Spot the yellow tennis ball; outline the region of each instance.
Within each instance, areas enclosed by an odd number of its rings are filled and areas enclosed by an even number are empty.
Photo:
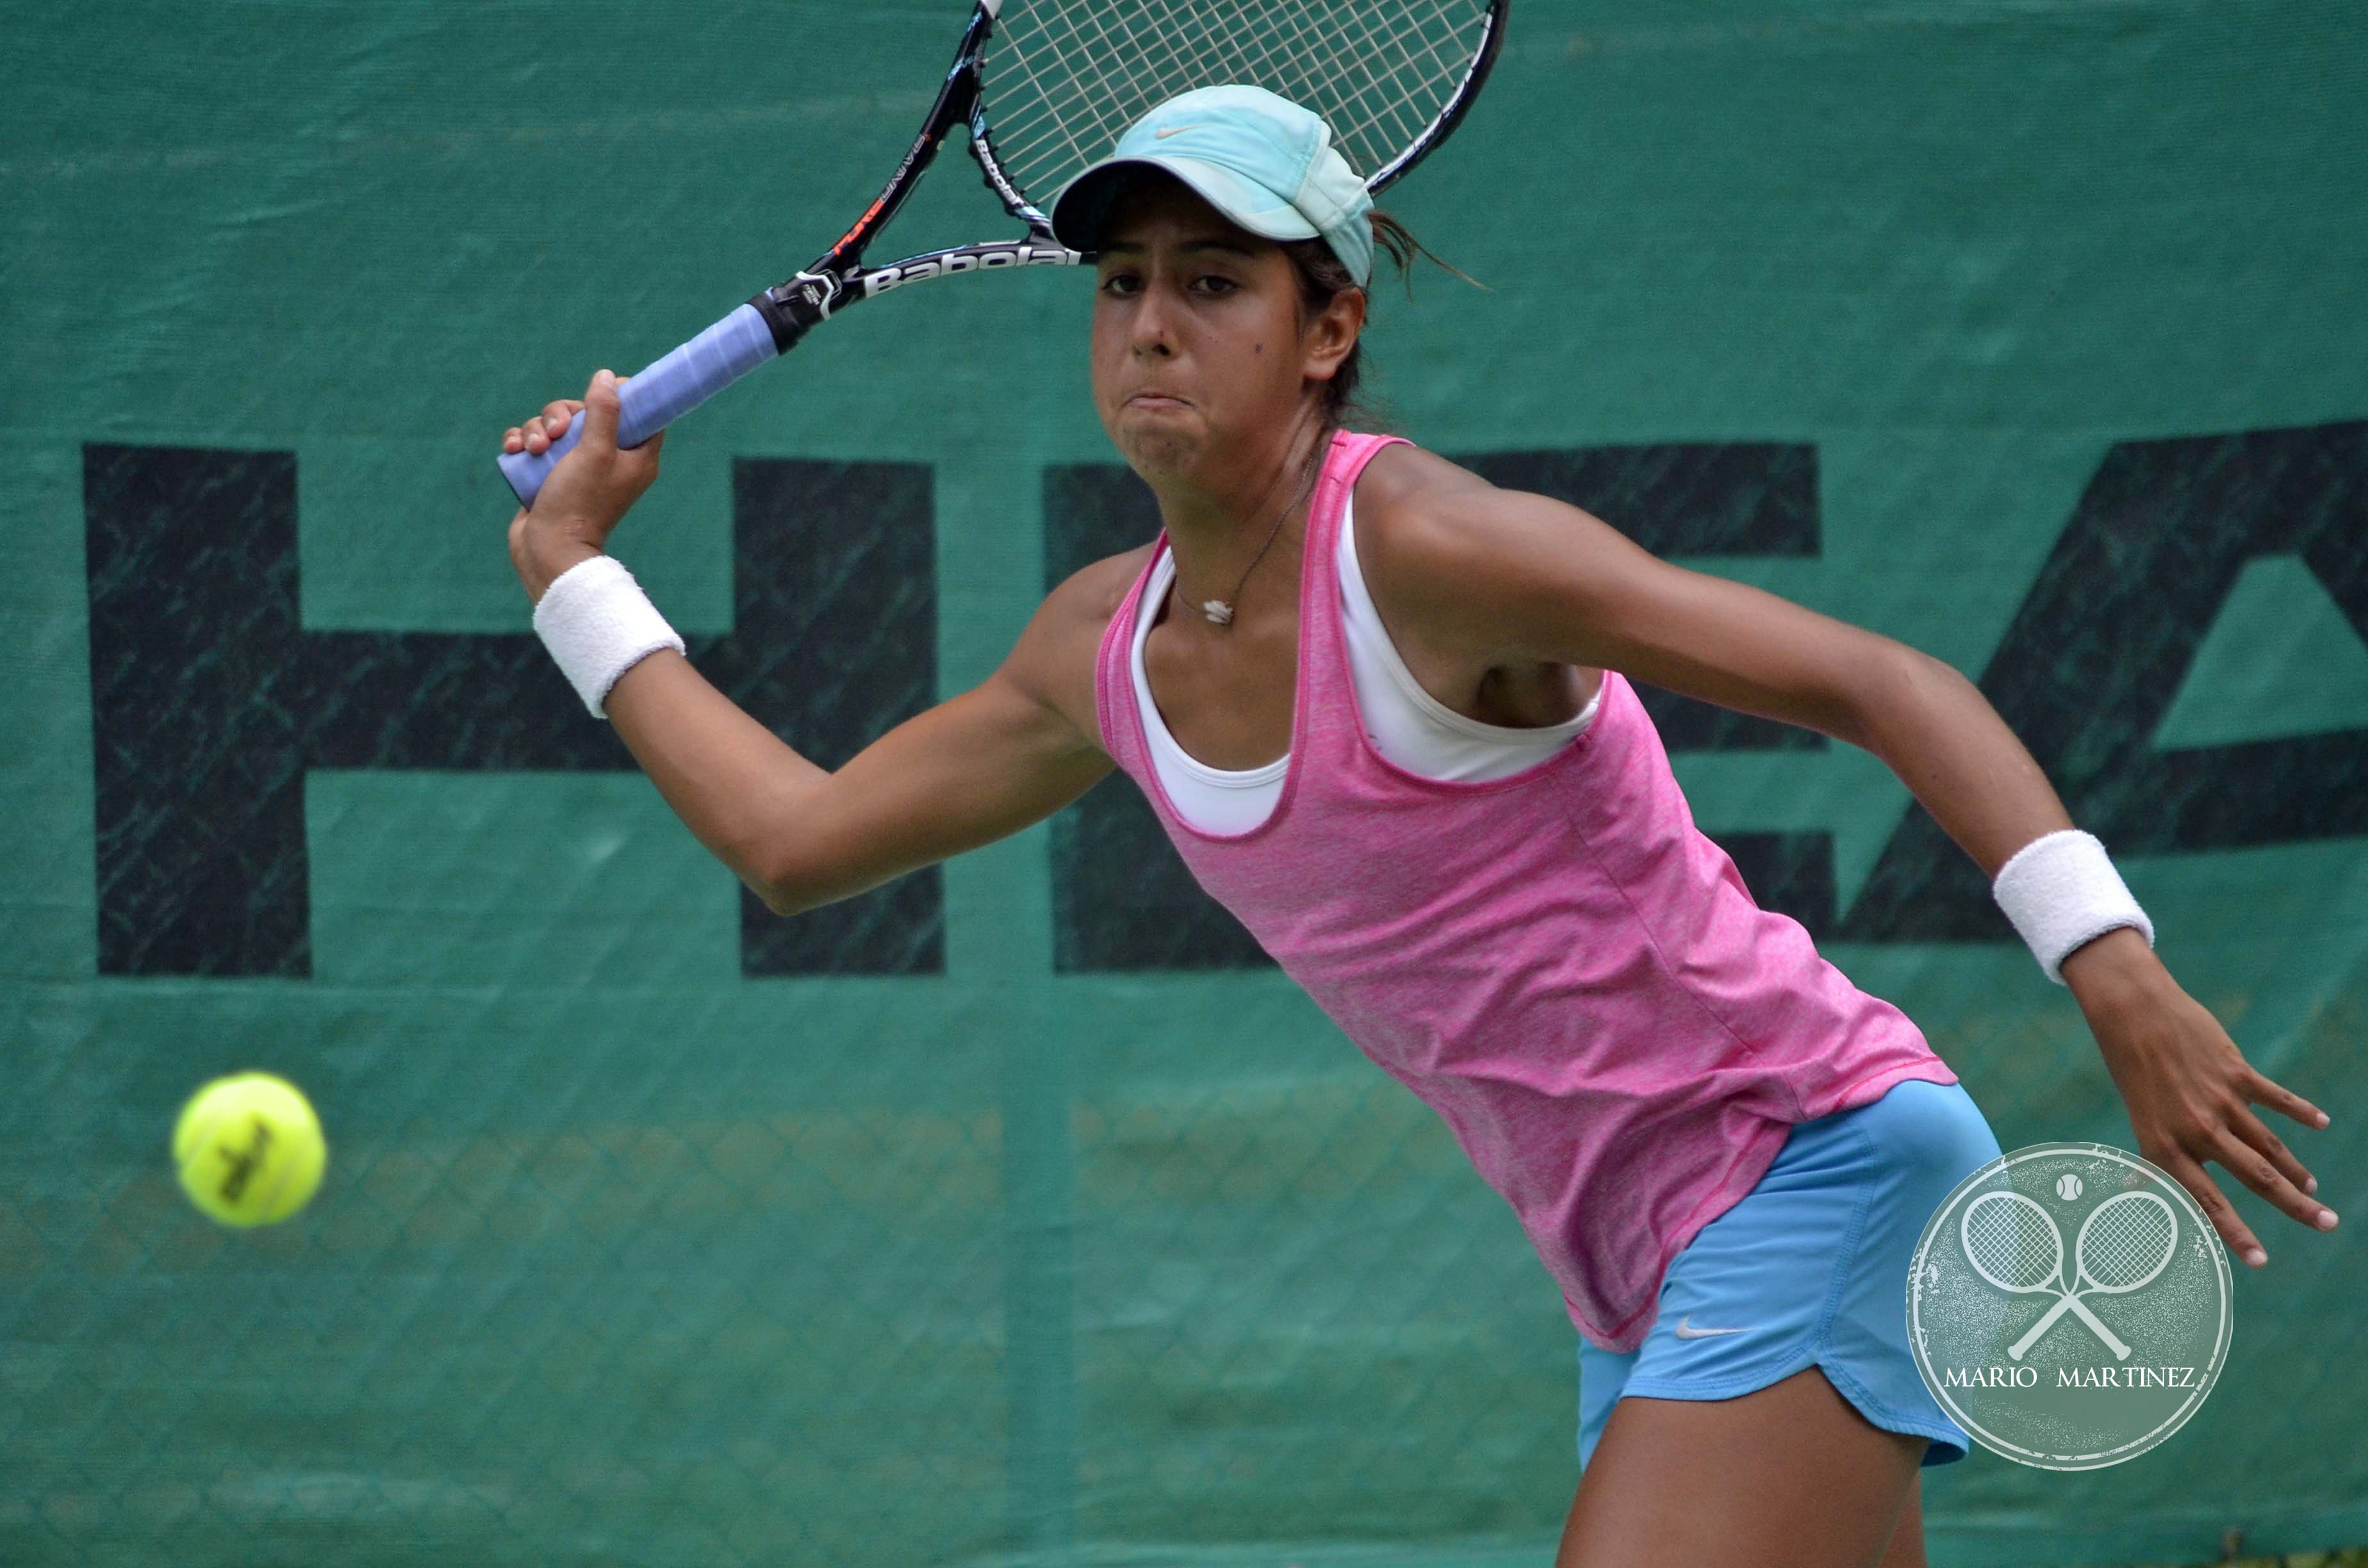
[[[321,1127],[313,1107],[290,1083],[270,1074],[248,1072],[216,1079],[203,1085],[184,1107],[174,1128],[172,1151],[182,1186],[199,1209],[223,1224],[245,1227],[279,1222],[299,1210],[318,1188],[327,1153]]]

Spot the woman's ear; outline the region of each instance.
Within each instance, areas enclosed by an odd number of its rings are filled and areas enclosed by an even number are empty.
[[[1312,320],[1303,336],[1303,374],[1310,380],[1329,381],[1355,345],[1365,319],[1367,296],[1362,288],[1348,288],[1334,295],[1322,312]]]

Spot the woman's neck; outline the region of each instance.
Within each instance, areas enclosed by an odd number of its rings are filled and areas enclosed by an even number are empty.
[[[1212,597],[1232,604],[1235,622],[1258,618],[1280,604],[1295,610],[1304,524],[1303,509],[1312,499],[1314,481],[1328,446],[1330,432],[1320,426],[1294,427],[1280,449],[1262,454],[1236,472],[1202,483],[1179,475],[1145,476],[1156,498],[1176,564],[1178,598],[1192,607],[1190,619],[1207,624],[1201,605]]]

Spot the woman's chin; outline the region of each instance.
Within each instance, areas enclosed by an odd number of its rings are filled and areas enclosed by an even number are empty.
[[[1186,423],[1162,412],[1144,416],[1137,413],[1138,404],[1121,412],[1115,442],[1134,468],[1141,472],[1187,472],[1197,465],[1203,451],[1203,434],[1196,422]]]

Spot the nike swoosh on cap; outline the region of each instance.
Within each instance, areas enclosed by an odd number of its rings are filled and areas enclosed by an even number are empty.
[[[1155,138],[1163,140],[1178,133],[1188,131],[1205,128],[1198,125],[1159,127],[1155,132]]]
[[[1672,1330],[1677,1338],[1687,1339],[1727,1335],[1751,1331],[1748,1327],[1720,1328],[1695,1328],[1691,1325],[1691,1314],[1689,1314]]]

